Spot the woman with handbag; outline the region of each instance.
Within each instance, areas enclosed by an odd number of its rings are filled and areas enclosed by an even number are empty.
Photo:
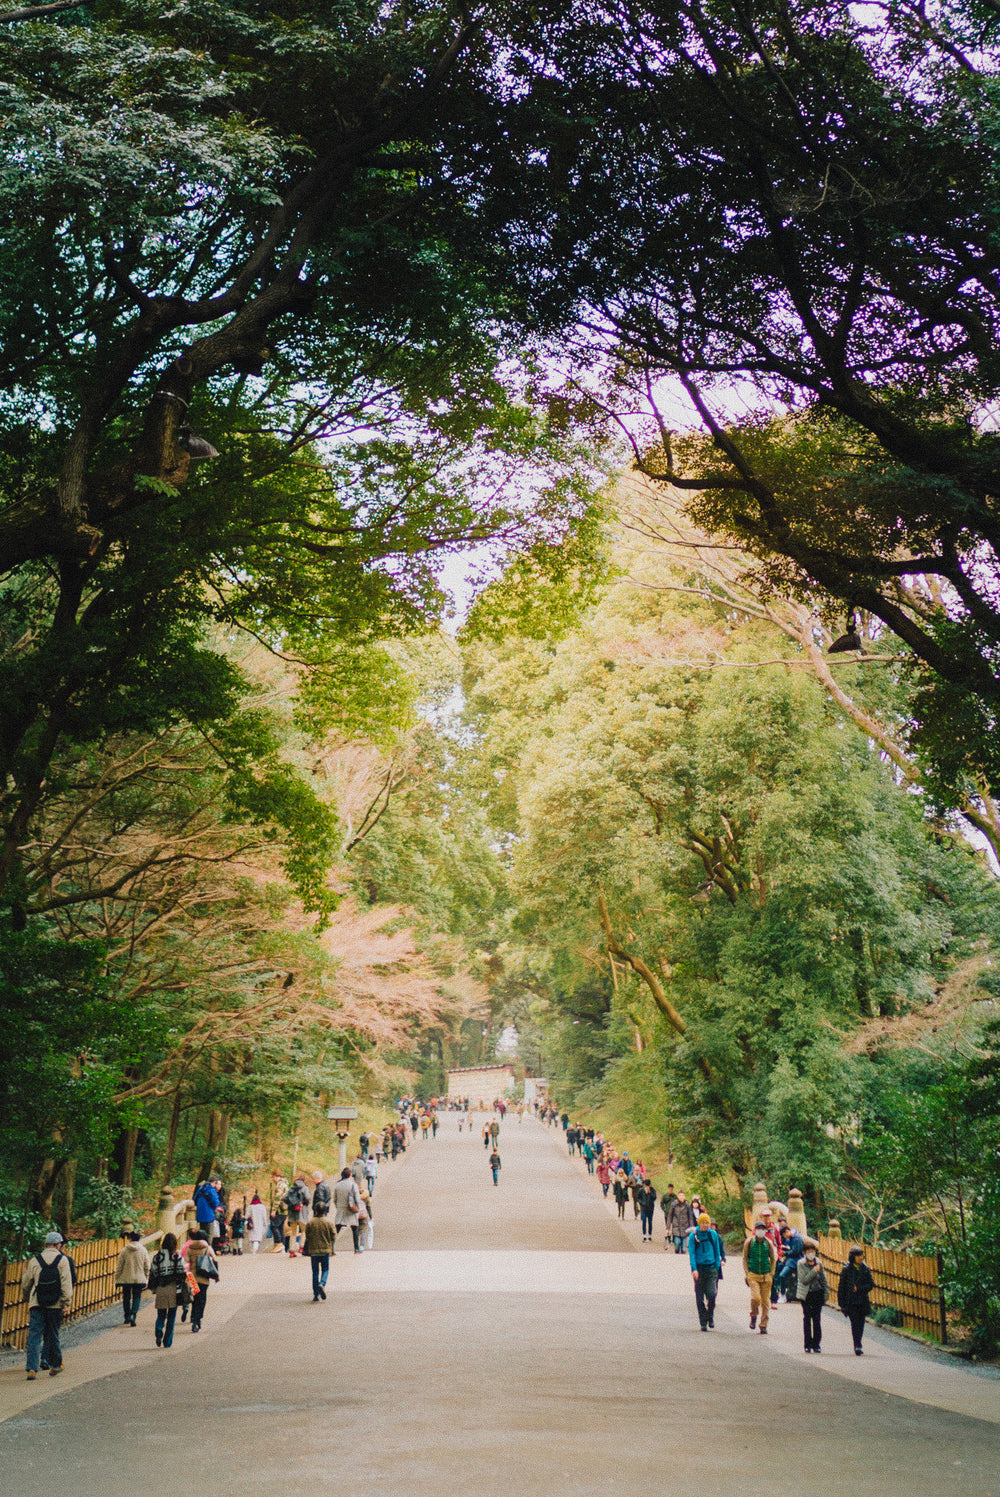
[[[218,1281],[219,1275],[217,1258],[211,1244],[202,1231],[192,1236],[185,1248],[189,1269],[193,1276],[198,1289],[191,1301],[191,1324],[192,1332],[196,1333],[200,1330],[204,1314],[209,1284]]]
[[[153,1292],[156,1311],[155,1336],[157,1348],[169,1348],[172,1344],[177,1308],[178,1304],[187,1304],[189,1295],[185,1265],[177,1250],[177,1239],[173,1233],[166,1233],[162,1239],[159,1249],[151,1261],[148,1285]]]

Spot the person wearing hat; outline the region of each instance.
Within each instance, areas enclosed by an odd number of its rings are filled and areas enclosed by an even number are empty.
[[[60,1232],[53,1230],[46,1237],[42,1252],[34,1254],[26,1266],[21,1281],[22,1294],[29,1306],[29,1321],[26,1354],[26,1373],[28,1381],[37,1379],[40,1362],[48,1367],[50,1376],[56,1376],[63,1368],[60,1335],[63,1314],[72,1301],[73,1283],[70,1260],[62,1250],[64,1239]]]
[[[697,1224],[688,1236],[688,1251],[694,1284],[697,1309],[702,1332],[714,1328],[714,1312],[722,1260],[721,1242],[717,1233],[712,1229],[709,1214],[703,1211],[698,1218]]]
[[[756,1220],[753,1235],[746,1240],[742,1254],[745,1280],[750,1290],[751,1299],[750,1312],[750,1330],[754,1332],[760,1317],[760,1335],[767,1335],[773,1277],[777,1261],[777,1254],[774,1243],[768,1239],[763,1220]]]

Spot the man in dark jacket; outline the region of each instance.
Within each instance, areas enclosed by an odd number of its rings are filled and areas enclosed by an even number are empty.
[[[667,1236],[673,1238],[675,1254],[679,1255],[683,1253],[686,1238],[688,1233],[694,1225],[694,1216],[692,1207],[686,1199],[684,1192],[680,1190],[667,1216],[666,1228]]]
[[[851,1324],[855,1355],[863,1355],[862,1341],[865,1321],[871,1310],[870,1294],[875,1286],[872,1274],[864,1259],[864,1246],[856,1246],[851,1248],[847,1265],[841,1273],[838,1286],[838,1305]]]
[[[312,1198],[312,1211],[314,1215],[327,1215],[330,1209],[332,1197],[331,1188],[325,1180],[322,1170],[315,1170],[313,1174],[314,1188]]]
[[[652,1236],[654,1212],[657,1195],[655,1188],[650,1181],[645,1180],[640,1187],[638,1194],[638,1202],[640,1209],[643,1242],[652,1242]]]

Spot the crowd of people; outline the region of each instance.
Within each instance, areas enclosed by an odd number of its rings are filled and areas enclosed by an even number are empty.
[[[339,1234],[347,1227],[355,1255],[374,1247],[373,1195],[383,1162],[396,1159],[417,1137],[436,1139],[440,1109],[458,1113],[458,1131],[474,1132],[470,1099],[432,1099],[424,1104],[408,1096],[397,1103],[398,1119],[374,1134],[361,1133],[357,1155],[332,1184],[321,1169],[295,1173],[291,1183],[275,1168],[264,1202],[258,1189],[235,1205],[218,1174],[202,1182],[194,1192],[195,1225],[181,1246],[175,1233],[165,1233],[152,1257],[136,1231],[128,1233],[116,1264],[115,1283],[120,1289],[124,1326],[135,1327],[144,1288],[152,1291],[156,1311],[154,1337],[157,1348],[171,1348],[178,1316],[199,1333],[205,1314],[209,1287],[219,1279],[219,1256],[262,1251],[269,1240],[274,1253],[310,1259],[313,1302],[325,1300],[330,1264]],[[545,1125],[562,1128],[570,1157],[580,1156],[623,1222],[630,1202],[644,1243],[652,1243],[657,1199],[664,1219],[664,1249],[689,1258],[700,1330],[712,1331],[718,1292],[726,1261],[724,1237],[696,1194],[690,1199],[670,1183],[660,1197],[642,1162],[589,1125],[574,1122],[542,1097],[530,1109]],[[750,1293],[750,1330],[766,1336],[773,1308],[783,1301],[801,1304],[805,1353],[821,1352],[823,1309],[830,1292],[816,1241],[798,1232],[770,1206],[764,1207],[742,1249],[742,1271]],[[59,1330],[76,1282],[76,1267],[59,1231],[52,1231],[25,1267],[21,1288],[29,1307],[27,1378],[33,1381],[42,1370],[55,1377],[64,1367]],[[861,1245],[852,1247],[838,1282],[838,1306],[850,1323],[855,1354],[861,1356],[874,1281]],[[496,1098],[480,1132],[495,1187],[500,1181],[499,1126],[511,1109],[504,1098]],[[512,1108],[521,1122],[525,1104]]]
[[[764,1209],[743,1246],[743,1274],[751,1295],[750,1330],[767,1335],[771,1310],[781,1302],[798,1303],[802,1308],[804,1352],[817,1355],[821,1350],[823,1307],[829,1300],[829,1287],[816,1240],[799,1233],[769,1205]],[[620,1221],[625,1219],[630,1201],[633,1219],[640,1220],[642,1243],[652,1243],[657,1192],[640,1159],[632,1160],[627,1150],[621,1150],[590,1125],[575,1123],[548,1100],[540,1100],[533,1109],[546,1126],[562,1128],[570,1156],[583,1157],[589,1174],[595,1175],[605,1198],[612,1194]],[[724,1237],[696,1194],[689,1198],[670,1183],[659,1198],[664,1222],[664,1250],[688,1257],[694,1286],[696,1307],[701,1331],[712,1331],[719,1283],[723,1280],[726,1253]],[[850,1248],[848,1263],[841,1271],[837,1291],[838,1307],[850,1324],[855,1355],[862,1356],[864,1327],[871,1310],[871,1294],[875,1286],[862,1244]]]

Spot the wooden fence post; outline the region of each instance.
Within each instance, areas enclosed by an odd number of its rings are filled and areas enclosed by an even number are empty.
[[[940,1324],[941,1340],[942,1345],[947,1344],[947,1320],[945,1294],[942,1286],[943,1254],[939,1251],[936,1256],[937,1262],[937,1278],[939,1301]]]

